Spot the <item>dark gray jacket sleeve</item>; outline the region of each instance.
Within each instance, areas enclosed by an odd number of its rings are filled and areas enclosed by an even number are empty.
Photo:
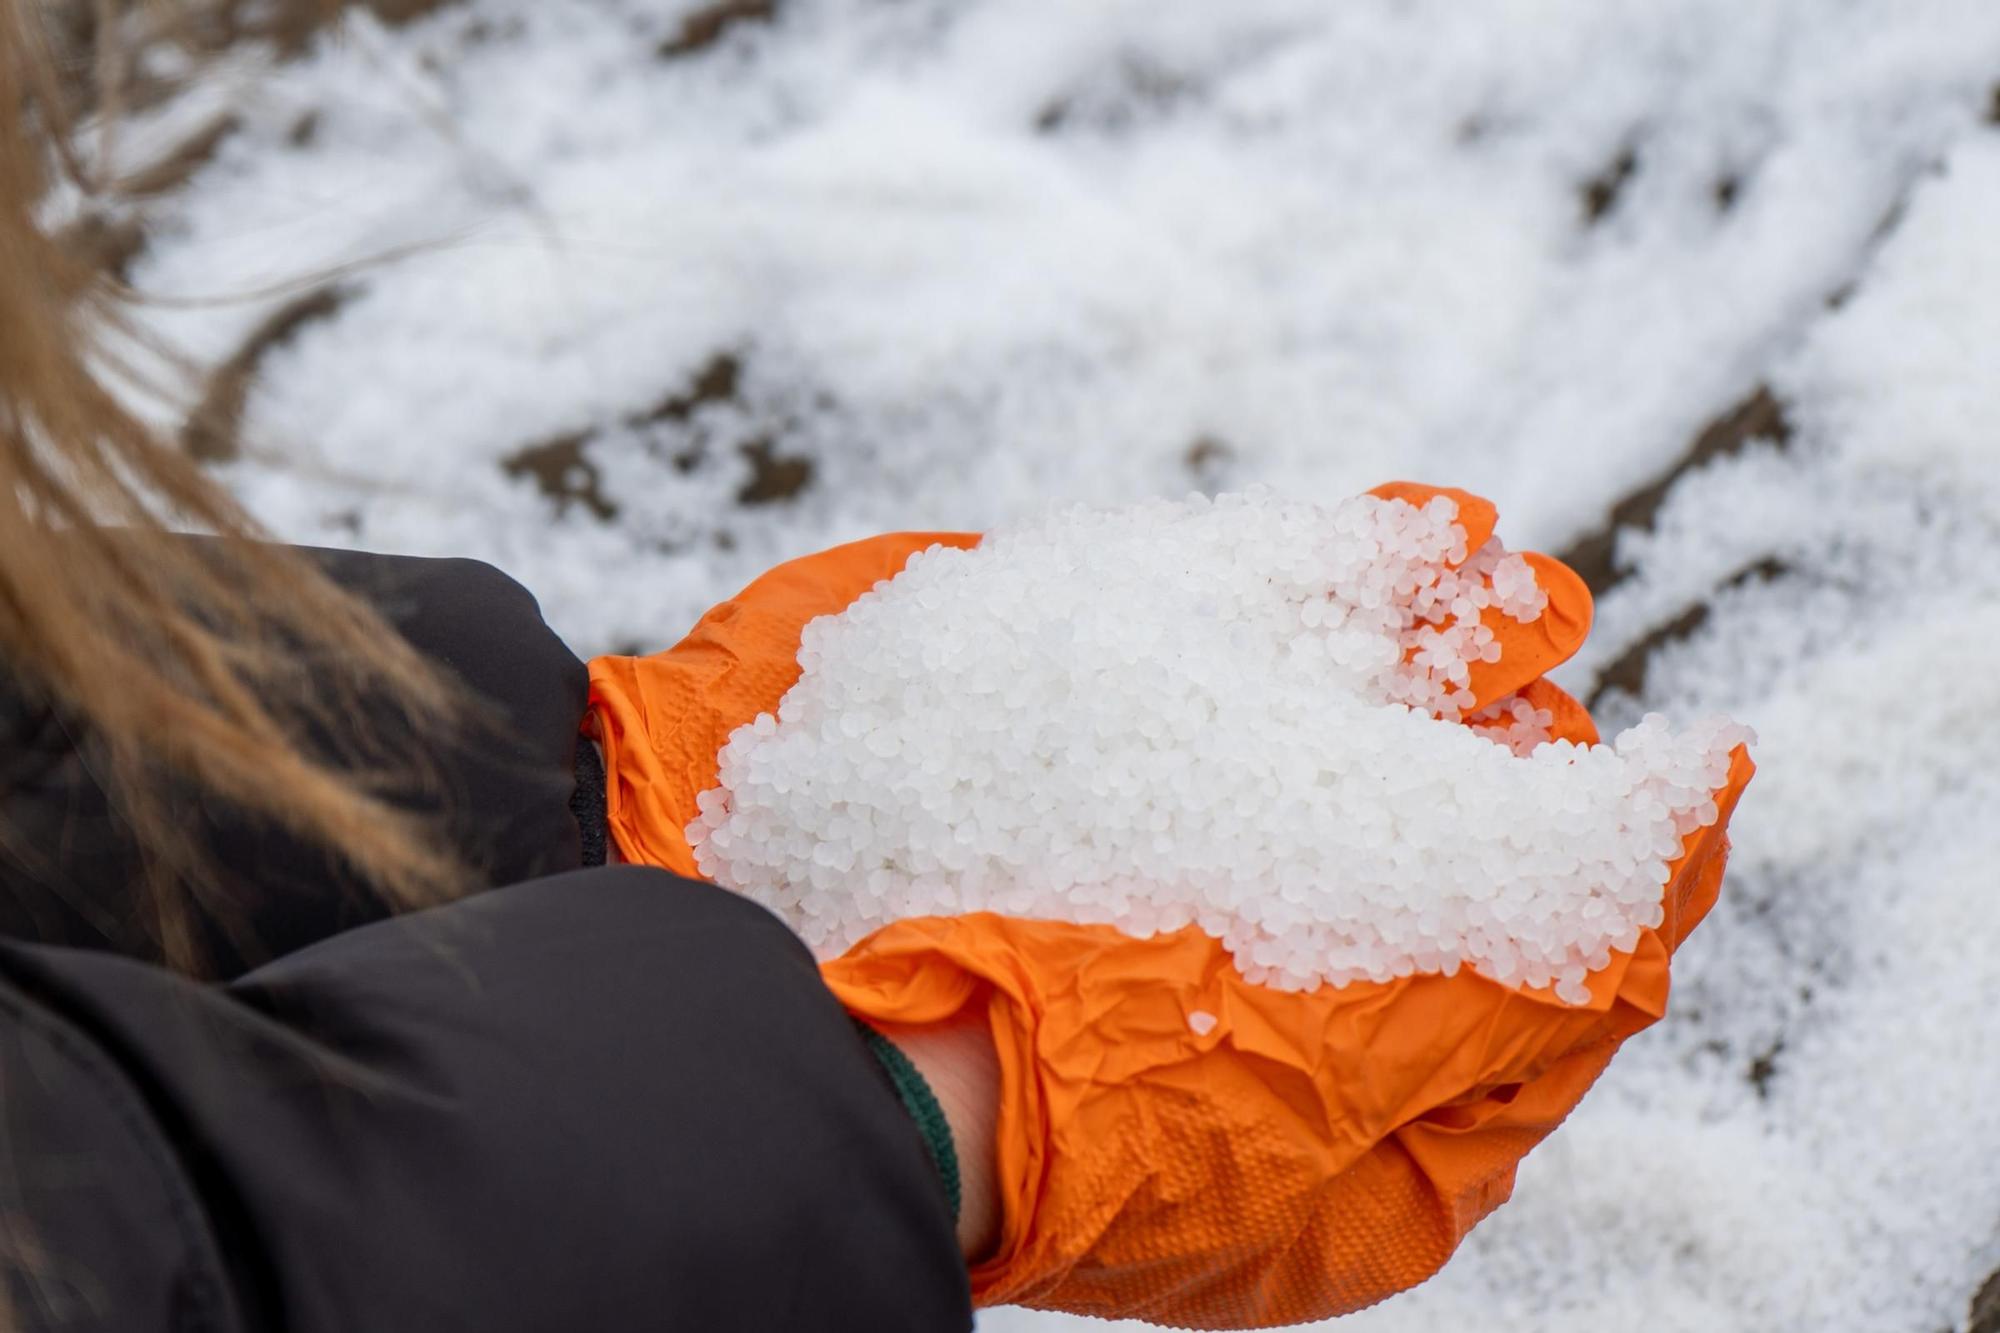
[[[967,1286],[943,1192],[910,1119],[794,937],[763,909],[716,888],[622,866],[536,881],[342,934],[224,985],[200,985],[107,953],[0,944],[0,1253],[15,1318],[27,1329],[336,1331],[555,1330],[964,1330],[971,1324]]]
[[[482,710],[454,725],[408,736],[429,768],[382,793],[400,809],[433,820],[431,833],[462,862],[475,887],[496,887],[584,865],[578,821],[572,811],[579,727],[587,706],[587,668],[544,623],[535,597],[514,580],[481,562],[308,550],[331,578],[379,610],[389,627],[479,701]],[[24,692],[21,682],[0,670],[0,937],[101,949],[155,962],[162,956],[141,891],[145,854],[98,779],[105,761],[87,727]],[[193,932],[207,975],[226,978],[343,930],[388,916],[389,906],[326,849],[161,776],[160,795],[210,877],[191,908]],[[408,724],[390,698],[364,694],[300,742],[337,767],[368,768],[368,735],[406,735]],[[302,660],[300,668],[326,677],[324,697],[343,698],[338,668]]]

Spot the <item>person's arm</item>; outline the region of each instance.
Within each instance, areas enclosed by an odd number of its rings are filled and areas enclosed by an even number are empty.
[[[684,1328],[947,1331],[971,1326],[968,1282],[942,1188],[909,1117],[799,941],[766,911],[722,890],[624,866],[536,881],[345,933],[224,986],[200,986],[106,953],[0,945],[0,1213],[10,1220],[0,1259],[23,1327],[228,1330]]]
[[[462,686],[478,715],[414,738],[387,699],[369,699],[324,721],[347,732],[333,746],[367,766],[368,736],[388,735],[412,744],[429,771],[405,776],[392,794],[399,808],[434,818],[434,833],[462,863],[477,888],[505,884],[601,862],[604,832],[601,764],[578,765],[578,730],[588,699],[585,667],[544,622],[535,599],[522,585],[483,562],[310,550],[328,577],[376,609],[390,628]],[[99,779],[101,769],[88,733],[0,673],[0,938],[109,950],[151,962],[162,957],[143,892],[145,856]],[[338,932],[388,915],[388,905],[325,850],[189,790],[164,783],[160,794],[212,878],[189,910],[207,975],[226,978]],[[581,779],[596,777],[587,827],[571,807]],[[327,680],[324,697],[341,700],[347,681]]]

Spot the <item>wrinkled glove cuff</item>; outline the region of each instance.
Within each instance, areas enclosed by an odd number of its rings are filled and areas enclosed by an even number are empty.
[[[949,1122],[929,1085],[905,1054],[887,1038],[859,1018],[852,1021],[916,1125],[946,1192],[954,1225],[958,1222],[962,1204],[962,1186],[958,1158]]]

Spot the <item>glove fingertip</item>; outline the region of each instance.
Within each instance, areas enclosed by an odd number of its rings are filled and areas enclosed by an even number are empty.
[[[1542,670],[1549,669],[1572,656],[1587,638],[1594,621],[1594,598],[1588,586],[1576,572],[1560,561],[1540,553],[1528,552],[1522,556],[1534,571],[1538,585],[1548,598],[1547,605],[1536,623],[1541,628],[1550,652],[1557,655]]]
[[[1462,489],[1436,486],[1415,482],[1397,481],[1381,484],[1368,493],[1378,499],[1400,500],[1420,508],[1436,497],[1448,498],[1456,504],[1458,511],[1456,520],[1465,531],[1467,558],[1491,540],[1497,521],[1497,509],[1491,501]]]

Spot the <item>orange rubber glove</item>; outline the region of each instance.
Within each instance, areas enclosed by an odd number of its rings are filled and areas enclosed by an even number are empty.
[[[1517,1162],[1570,1112],[1624,1039],[1664,1014],[1670,954],[1715,902],[1726,855],[1725,824],[1753,768],[1741,749],[1716,800],[1722,820],[1689,836],[1669,875],[1663,923],[1589,979],[1590,1003],[1571,1007],[1549,991],[1505,986],[1470,971],[1282,993],[1245,981],[1221,945],[1195,927],[1140,940],[1113,928],[975,914],[896,921],[821,968],[828,985],[852,1013],[882,1023],[926,1025],[975,1009],[993,1034],[1003,1074],[996,1149],[1003,1232],[996,1254],[971,1273],[976,1304],[1013,1304],[1201,1328],[1252,1328],[1312,1320],[1356,1310],[1430,1277],[1474,1224],[1510,1195]],[[679,646],[649,658],[603,658],[591,664],[593,709],[607,764],[611,829],[628,858],[697,874],[683,831],[716,776],[715,754],[733,729],[771,710],[797,677],[798,632],[815,616],[838,611],[930,544],[975,545],[971,534],[892,534],[781,565],[708,614]],[[1588,590],[1561,564],[1530,555],[1549,607],[1529,626],[1489,609],[1484,618],[1504,645],[1499,663],[1473,665],[1471,688],[1482,704],[1516,693],[1555,715],[1555,736],[1592,744],[1598,736],[1583,708],[1540,677],[1579,646],[1591,620]],[[1458,500],[1470,552],[1492,534],[1494,507],[1463,493],[1399,484],[1374,493],[1420,504],[1440,492]]]

